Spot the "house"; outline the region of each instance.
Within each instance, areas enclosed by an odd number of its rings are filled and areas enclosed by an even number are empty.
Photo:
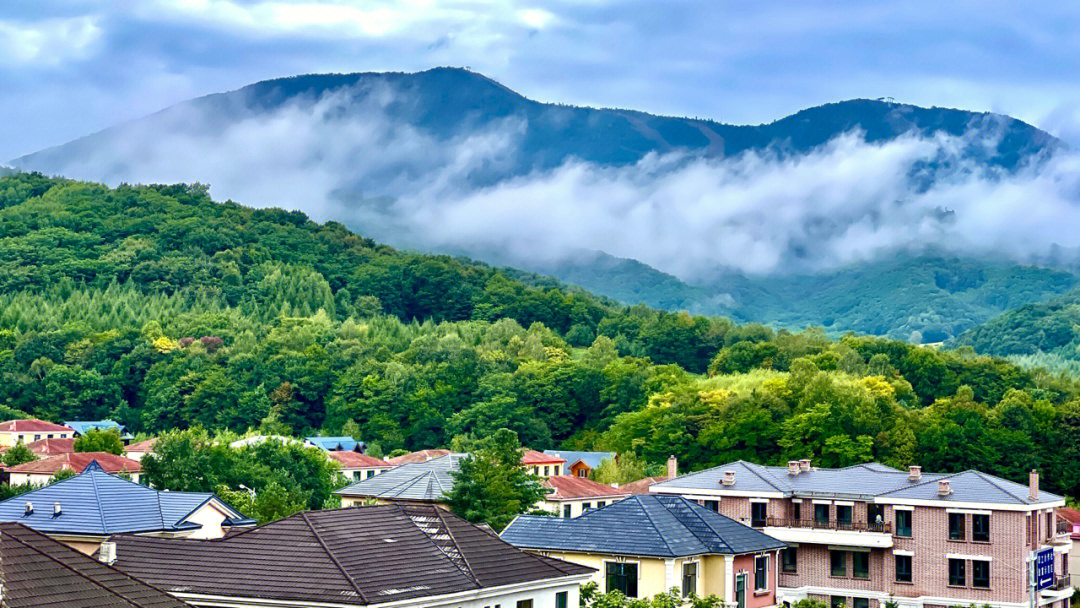
[[[1065,507],[1056,509],[1057,521],[1057,525],[1061,533],[1068,531],[1071,540],[1073,541],[1068,556],[1069,575],[1078,577],[1074,585],[1080,584],[1080,511],[1072,508]]]
[[[450,453],[427,461],[404,464],[390,469],[381,474],[359,481],[334,492],[341,496],[343,507],[362,504],[372,501],[383,503],[400,503],[443,504],[453,485],[453,474],[458,471],[460,460],[468,455],[461,453]]]
[[[196,606],[244,608],[266,607],[345,608],[350,606],[449,608],[566,608],[579,606],[579,586],[593,575],[590,568],[528,553],[511,546],[489,530],[471,524],[433,505],[404,505],[396,504],[305,512],[218,540],[196,540],[126,535],[115,537],[116,568]]]
[[[537,508],[553,513],[560,517],[570,518],[577,517],[589,511],[628,497],[628,492],[584,478],[563,475],[548,477],[542,481],[542,485],[551,490],[539,504]]]
[[[762,532],[706,509],[695,502],[678,496],[636,495],[572,519],[537,516],[519,516],[507,527],[500,537],[519,548],[594,568],[593,580],[602,592],[619,591],[629,597],[644,598],[678,587],[684,595],[714,595],[724,600],[727,606],[745,608],[762,608],[776,605],[778,557],[784,543]]]
[[[107,431],[114,430],[121,435],[124,440],[129,440],[133,437],[125,432],[125,426],[111,420],[103,420],[101,421],[68,421],[64,424],[74,429],[74,438],[83,435],[90,430],[96,430]]]
[[[1066,563],[1071,544],[1070,531],[1057,525],[1054,509],[1064,506],[1064,498],[1040,490],[1038,472],[1032,471],[1026,486],[973,470],[950,474],[924,473],[917,465],[904,472],[875,462],[835,469],[812,467],[810,460],[790,461],[787,467],[765,466],[739,461],[650,485],[651,494],[684,497],[790,544],[781,555],[779,601],[793,603],[808,597],[821,600],[833,607],[873,608],[891,601],[901,608],[971,605],[1017,608],[1031,602],[1028,576],[1029,560],[1037,550],[1054,557],[1049,587],[1037,593],[1037,606],[1065,607],[1073,592]]]
[[[83,553],[92,553],[104,540],[115,534],[129,533],[200,538],[219,538],[231,529],[255,525],[254,521],[247,518],[212,493],[163,492],[108,474],[96,462],[89,464],[81,474],[17,496],[0,503],[0,521],[16,522],[41,532]]]
[[[364,443],[347,436],[335,437],[327,437],[315,436],[305,438],[305,445],[316,447],[328,452],[339,451],[346,451],[363,452],[365,447]]]
[[[424,462],[450,454],[451,450],[441,449],[426,449],[386,459],[391,466]]]
[[[667,476],[655,476],[653,477],[646,477],[636,481],[619,486],[619,489],[631,495],[646,494],[650,492],[649,488],[654,484],[666,481],[671,478]]]
[[[157,441],[157,438],[152,438],[144,441],[128,444],[124,449],[124,456],[132,460],[140,462],[145,455],[152,452],[153,448]]]
[[[7,468],[11,485],[20,485],[28,483],[38,485],[47,485],[60,470],[70,470],[81,474],[90,464],[95,463],[107,473],[114,474],[127,473],[133,481],[138,482],[142,467],[139,462],[105,452],[75,452],[61,454]]]
[[[545,450],[544,454],[564,459],[567,463],[566,474],[581,477],[587,477],[605,460],[612,460],[617,462],[618,458],[617,454],[613,452],[596,452],[553,450]]]
[[[0,604],[4,608],[94,608],[103,607],[146,608],[190,608],[189,604],[99,561],[72,549],[19,523],[0,523],[0,579],[3,583]]]
[[[27,444],[27,448],[39,457],[45,457],[63,454],[73,453],[75,440],[70,438],[46,438]]]
[[[329,451],[326,456],[339,463],[341,472],[349,479],[360,480],[369,478],[393,468],[386,461],[361,453],[350,451]]]
[[[560,457],[549,455],[545,453],[533,450],[524,450],[522,454],[521,463],[532,475],[543,477],[559,476],[564,474],[565,466],[567,461]]]
[[[74,430],[70,427],[36,419],[25,419],[23,420],[13,420],[0,423],[0,446],[11,447],[20,442],[26,444],[43,439],[66,439],[74,437]]]

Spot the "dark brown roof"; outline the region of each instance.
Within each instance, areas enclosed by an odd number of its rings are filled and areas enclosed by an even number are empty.
[[[137,580],[117,570],[26,527],[16,523],[0,523],[0,566],[3,572],[3,594],[0,607],[9,608],[191,608],[187,604],[158,589]]]
[[[267,599],[296,602],[329,602],[362,605],[425,597],[593,572],[588,567],[539,557],[514,548],[499,537],[434,506],[393,504],[303,513],[222,539],[201,540],[118,535],[118,568],[168,590],[220,596]]]

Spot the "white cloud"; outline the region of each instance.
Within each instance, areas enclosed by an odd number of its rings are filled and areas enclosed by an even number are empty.
[[[94,17],[83,16],[71,18],[53,19],[31,22],[0,20],[0,65],[35,65],[54,66],[66,61],[84,59],[91,53],[95,44],[103,34]]]

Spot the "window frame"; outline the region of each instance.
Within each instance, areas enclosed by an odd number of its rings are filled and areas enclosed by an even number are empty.
[[[802,502],[793,502],[792,504],[793,508],[792,513],[793,519],[797,521],[801,519],[801,508]]]
[[[534,603],[532,598],[527,598],[525,599],[517,600],[516,604],[516,608],[533,608]]]
[[[913,583],[913,556],[904,554],[894,554],[894,578],[895,582],[909,584]],[[906,579],[901,578],[901,572],[905,572],[900,567],[901,561],[906,561]]]
[[[990,589],[991,583],[991,560],[977,559],[971,559],[971,587],[975,589],[981,589],[986,590]],[[985,566],[985,585],[976,584],[979,579],[977,576],[977,566]]]
[[[682,563],[681,583],[682,597],[689,597],[691,593],[697,595],[699,568],[700,561],[696,560],[690,560]],[[688,578],[692,578],[692,589],[688,591]],[[688,566],[693,568],[692,574],[687,574]]]
[[[852,578],[863,580],[870,580],[870,551],[852,551]],[[865,576],[860,576],[859,574],[858,565],[860,558],[865,559]]]
[[[847,596],[839,596],[829,595],[829,608],[847,607]],[[840,600],[839,602],[836,600]]]
[[[947,514],[948,518],[947,527],[947,539],[950,541],[957,541],[959,542],[966,541],[966,526],[967,514],[952,512]]]
[[[568,591],[558,591],[555,596],[555,608],[569,608],[568,603]]]
[[[837,504],[835,506],[837,527],[845,526],[850,527],[853,522],[853,505],[845,505]],[[846,518],[841,518],[841,513],[846,513]]]
[[[790,574],[798,572],[798,563],[797,546],[790,545],[781,550],[781,573]],[[788,556],[792,557],[789,564]]]
[[[604,563],[604,572],[605,592],[609,592],[613,590],[618,590],[627,597],[634,598],[638,598],[638,582],[640,575],[639,561],[616,561],[606,560]],[[625,590],[610,586],[613,577],[617,580],[622,579],[633,586],[633,594],[630,593],[629,587]],[[624,571],[632,566],[634,575],[632,577]],[[611,572],[613,567],[624,572],[612,574]]]
[[[907,509],[894,509],[894,535],[898,537],[909,538],[913,538],[913,510]],[[901,520],[902,515],[906,521],[906,525],[902,525]]]
[[[972,522],[971,526],[972,530],[972,541],[987,543],[991,542],[990,523],[990,514],[983,513],[979,514],[972,514]],[[984,522],[985,529],[981,532],[978,530],[980,526],[975,522],[980,521]]]
[[[562,507],[562,517],[567,518],[572,518],[572,504],[564,504]]]
[[[869,608],[869,598],[861,597],[854,597],[853,599],[852,608]]]
[[[719,500],[705,500],[703,505],[705,508],[718,513],[719,509]]]
[[[829,549],[829,577],[846,578],[847,576],[847,568],[846,551]],[[838,565],[844,571],[840,574],[836,574]],[[839,562],[834,558],[839,557]]]
[[[769,554],[762,555],[756,555],[754,559],[754,593],[758,594],[770,591],[769,582]]]
[[[947,558],[948,578],[948,586],[953,587],[966,587],[967,583],[966,560],[958,558]],[[960,583],[955,582],[954,573],[954,564],[959,565],[959,579],[961,579]]]
[[[814,517],[814,524],[818,526],[828,526],[831,516],[829,504],[818,503],[814,503],[813,507],[814,507],[813,513]],[[820,517],[820,512],[824,512],[824,517]]]
[[[765,527],[767,523],[768,503],[764,502],[750,502],[751,509],[750,526],[756,528]]]

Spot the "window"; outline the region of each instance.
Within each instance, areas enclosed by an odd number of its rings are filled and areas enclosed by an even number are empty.
[[[698,565],[695,561],[682,564],[682,595],[685,597],[697,593],[697,587]]]
[[[718,512],[719,508],[719,501],[715,500],[704,500],[704,507],[714,512]]]
[[[583,513],[589,510],[591,510],[592,506],[590,502],[586,502],[582,504],[582,511]]]
[[[855,597],[857,598],[853,598],[853,608],[869,608],[869,598],[861,598]]]
[[[764,527],[766,524],[767,503],[755,502],[751,504],[751,527]]]
[[[549,476],[549,466],[547,465],[546,464],[543,468],[543,475],[546,476],[544,477]]]
[[[850,527],[852,522],[852,506],[848,505],[836,505],[836,513],[837,523],[839,526]]]
[[[606,562],[606,592],[617,590],[624,594],[625,596],[633,598],[637,597],[638,573],[638,568],[636,563],[615,562]]]
[[[972,540],[979,542],[990,542],[989,514],[972,514]]]
[[[847,575],[846,562],[846,552],[842,551],[830,550],[830,575],[836,577],[843,577]]]
[[[37,441],[41,439],[41,435],[37,434],[35,435],[34,436],[34,441]]]
[[[556,592],[555,603],[555,608],[568,608],[568,591]]]
[[[604,507],[606,503],[605,501],[598,501],[596,507],[599,508]]]
[[[982,560],[972,560],[972,585],[974,588],[989,589],[990,585],[990,562]]]
[[[965,567],[966,563],[963,559],[948,559],[949,581],[949,586],[966,586],[966,571]]]
[[[814,520],[816,525],[821,526],[827,526],[829,522],[829,504],[814,504]]]
[[[965,540],[965,523],[966,515],[959,513],[948,513],[948,540]]]
[[[868,579],[869,577],[869,564],[870,552],[859,551],[857,552],[853,552],[853,578]]]
[[[587,477],[587,470],[583,469],[579,469],[577,473],[577,477],[582,478]]]
[[[572,505],[567,504],[563,506],[562,513],[564,518],[572,518]]]
[[[375,471],[373,470],[368,470],[366,473],[366,477],[369,478],[373,477],[375,475]]]
[[[845,597],[841,596],[830,596],[830,600],[829,602],[830,608],[845,608],[847,603]]]
[[[793,573],[797,572],[797,549],[793,546],[789,546],[781,551],[782,563],[782,571],[786,573]]]
[[[896,530],[895,534],[899,537],[912,537],[912,511],[908,510],[895,510],[895,516]]]
[[[525,599],[523,600],[518,600],[516,603],[516,608],[533,608],[533,599]]]
[[[768,564],[769,560],[767,555],[755,556],[755,591],[764,591],[768,589]]]
[[[908,555],[895,555],[895,580],[898,582],[909,583],[913,582],[912,575],[912,556]]]
[[[736,578],[735,594],[736,598],[736,608],[746,608],[746,574],[738,574]]]
[[[792,511],[792,518],[795,520],[801,520],[801,503],[795,502],[797,503],[792,503],[793,508]]]

